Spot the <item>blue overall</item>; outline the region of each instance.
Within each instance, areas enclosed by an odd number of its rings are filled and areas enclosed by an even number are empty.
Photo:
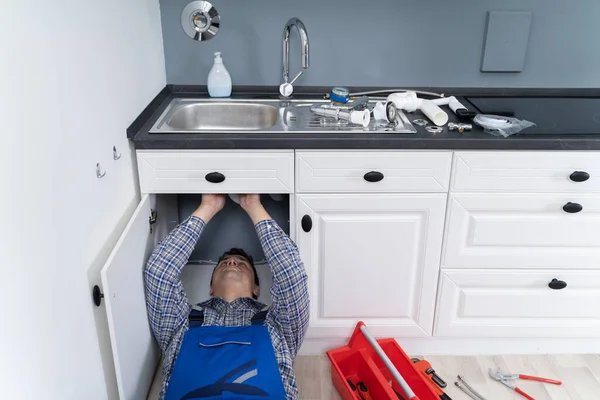
[[[267,327],[263,325],[263,320],[253,318],[252,325],[239,327],[204,326],[192,323],[184,336],[166,391],[165,400],[210,399],[285,399],[286,395],[270,336]]]

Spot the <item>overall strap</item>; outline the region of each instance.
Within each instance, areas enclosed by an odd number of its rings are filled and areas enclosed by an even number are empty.
[[[198,327],[203,325],[204,319],[204,314],[203,310],[195,310],[193,309],[190,313],[188,318],[189,322],[189,327],[192,328]],[[256,313],[251,319],[251,325],[263,325],[267,315],[268,310],[264,310]]]

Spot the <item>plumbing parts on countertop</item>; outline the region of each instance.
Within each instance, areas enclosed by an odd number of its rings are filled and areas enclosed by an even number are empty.
[[[377,102],[373,110],[373,117],[377,120],[390,123],[396,120],[397,110],[409,112],[421,111],[438,127],[444,126],[448,121],[448,114],[439,107],[446,104],[459,118],[472,118],[477,114],[470,111],[453,96],[430,100],[418,98],[414,90],[389,94],[385,103]],[[348,107],[351,96],[348,89],[341,87],[334,87],[326,97],[331,101],[331,105],[311,106],[311,111],[318,115],[326,116],[338,119],[343,119],[355,124],[369,126],[371,111],[367,116],[365,110],[360,110],[350,102],[352,107]],[[470,129],[467,124],[453,124],[452,129],[456,126],[456,130],[461,132]],[[362,105],[368,103],[368,97],[362,96],[353,102]],[[436,132],[443,129],[435,129]]]
[[[368,98],[364,95],[394,92],[389,94],[385,102],[377,102],[372,112],[373,117],[378,121],[393,123],[399,110],[409,112],[421,111],[434,125],[428,125],[428,121],[421,119],[417,119],[412,122],[420,126],[424,126],[429,133],[438,133],[443,131],[442,126],[448,124],[448,130],[461,133],[472,130],[473,125],[469,123],[448,123],[448,115],[440,106],[448,106],[456,116],[462,119],[471,119],[477,124],[483,127],[485,132],[493,135],[507,137],[535,124],[528,121],[491,115],[482,115],[468,109],[453,96],[445,97],[440,94],[425,92],[420,93],[431,96],[439,96],[439,98],[429,99],[418,98],[416,91],[394,89],[359,93],[353,95],[355,96],[362,95],[354,103],[358,102],[362,105],[368,103]],[[349,121],[350,123],[368,126],[370,122],[371,111],[368,116],[365,110],[358,110],[356,106],[348,107],[349,101],[353,98],[348,89],[341,87],[334,87],[324,98],[331,100],[331,105],[314,106],[310,109],[316,114]]]

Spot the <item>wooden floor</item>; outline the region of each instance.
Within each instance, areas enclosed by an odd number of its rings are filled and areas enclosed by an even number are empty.
[[[600,400],[600,355],[557,355],[551,356],[536,355],[532,356],[478,356],[474,357],[432,356],[426,357],[436,371],[449,384],[446,393],[454,400],[469,400],[470,398],[453,385],[459,374],[487,400],[525,399],[488,377],[488,369],[500,367],[504,373],[517,373],[535,375],[559,380],[563,382],[562,386],[526,381],[518,381],[518,386],[537,400]],[[330,372],[330,363],[326,356],[298,356],[295,365],[301,400],[323,400],[340,398],[331,383]]]

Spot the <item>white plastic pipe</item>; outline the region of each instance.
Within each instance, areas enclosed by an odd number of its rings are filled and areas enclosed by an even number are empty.
[[[420,100],[420,111],[428,117],[434,124],[438,126],[442,126],[447,123],[449,118],[446,112],[445,112],[437,105],[430,100]]]
[[[431,100],[433,103],[439,106],[446,105],[448,105],[451,110],[455,113],[456,113],[457,109],[468,109],[463,105],[453,96],[449,97]]]
[[[422,99],[417,98],[416,92],[406,92],[404,93],[394,93],[388,96],[387,101],[393,102],[396,108],[404,110],[408,112],[412,112],[419,110],[424,114],[437,126],[444,126],[448,121],[448,115],[434,102],[430,100]]]
[[[365,325],[361,325],[360,329],[363,334],[368,341],[380,357],[391,374],[400,386],[406,395],[408,396],[409,400],[419,400],[419,399],[403,377],[402,376],[378,343],[368,330]]]

